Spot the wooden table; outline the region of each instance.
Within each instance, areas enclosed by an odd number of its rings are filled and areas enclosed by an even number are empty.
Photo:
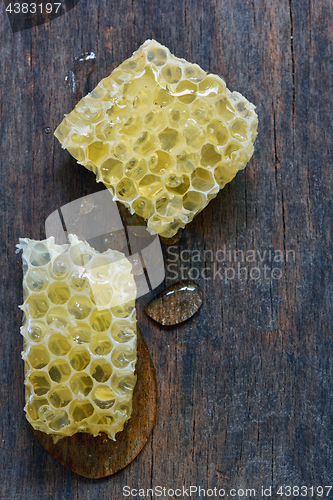
[[[224,489],[255,488],[259,499],[262,486],[273,489],[270,498],[280,499],[279,486],[323,486],[333,484],[332,353],[332,94],[333,6],[330,0],[312,2],[259,0],[166,0],[162,2],[142,0],[81,1],[71,11],[48,24],[12,33],[3,4],[0,9],[1,153],[1,333],[0,390],[1,412],[1,499],[121,500],[125,484],[133,488],[198,486]],[[155,38],[176,54],[224,76],[230,89],[239,91],[258,107],[259,133],[252,161],[185,230],[179,243],[166,253],[166,286],[175,281],[175,271],[197,280],[204,290],[204,303],[198,314],[179,327],[163,329],[144,315],[143,308],[150,296],[138,300],[138,318],[156,367],[160,393],[159,412],[152,437],[138,458],[117,475],[104,480],[89,480],[73,474],[48,455],[31,433],[24,416],[23,365],[20,359],[22,342],[19,331],[21,314],[17,307],[22,301],[20,256],[14,253],[19,237],[45,238],[45,218],[60,206],[99,189],[93,174],[75,163],[52,135],[55,128],[81,97],[148,38]],[[70,81],[75,59],[88,51],[96,54],[95,64],[77,72],[75,93]],[[201,261],[188,262],[198,249]],[[318,498],[309,490],[307,498]]]

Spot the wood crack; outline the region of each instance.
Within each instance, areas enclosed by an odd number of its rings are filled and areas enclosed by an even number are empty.
[[[290,24],[290,43],[291,51],[292,73],[292,78],[293,98],[293,102],[292,106],[293,112],[293,116],[295,116],[296,93],[295,78],[295,64],[294,43],[294,33],[293,22],[292,1],[290,0],[289,1]]]

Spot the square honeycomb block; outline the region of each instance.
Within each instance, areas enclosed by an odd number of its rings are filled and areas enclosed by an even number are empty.
[[[132,410],[132,397],[136,379],[135,371],[137,334],[135,305],[136,287],[128,259],[120,252],[109,250],[101,254],[73,235],[69,235],[70,244],[56,245],[53,237],[40,241],[21,239],[18,248],[23,250],[23,292],[24,304],[20,306],[24,313],[21,330],[24,340],[22,356],[25,366],[26,403],[25,408],[26,416],[33,428],[58,437],[70,436],[78,432],[85,432],[96,436],[103,432],[111,439],[115,439],[115,434],[123,429],[124,423],[130,418]]]
[[[153,40],[148,40],[129,58],[98,84],[94,90],[80,101],[64,119],[56,130],[55,135],[61,143],[79,163],[95,173],[97,182],[103,182],[111,191],[115,200],[123,202],[130,210],[148,221],[147,225],[150,232],[169,238],[193,219],[226,184],[231,181],[238,171],[246,166],[253,153],[258,123],[255,106],[239,93],[229,91],[223,79],[216,75],[208,74],[197,65],[176,57],[165,47]]]

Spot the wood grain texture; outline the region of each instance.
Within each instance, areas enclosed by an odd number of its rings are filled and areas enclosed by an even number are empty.
[[[333,8],[331,0],[306,1],[294,0],[194,0],[154,2],[147,0],[124,0],[120,2],[82,0],[68,14],[48,24],[13,34],[2,5],[0,9],[1,208],[1,355],[0,368],[1,434],[0,499],[121,500],[124,485],[147,488],[159,485],[171,487],[194,484],[207,488],[253,487],[288,485],[319,485],[332,483],[333,458],[332,379],[332,180]],[[165,247],[166,287],[177,280],[180,274],[198,281],[204,292],[204,302],[199,312],[186,323],[166,330],[147,318],[142,310],[152,297],[147,295],[138,301],[138,317],[156,368],[160,394],[160,404],[153,436],[135,461],[111,478],[99,481],[79,477],[55,461],[34,437],[24,418],[23,364],[20,360],[22,345],[19,329],[21,318],[17,305],[22,303],[20,257],[13,252],[19,237],[44,238],[45,218],[60,206],[99,189],[93,174],[75,163],[45,128],[50,127],[52,132],[81,96],[151,36],[167,46],[174,53],[224,77],[230,90],[238,90],[257,106],[259,128],[253,160],[186,228],[175,247]],[[96,66],[87,81],[79,81],[74,94],[63,82],[73,69],[75,58],[90,50],[96,53]],[[242,262],[242,250],[249,259],[250,251],[261,252],[254,261]],[[200,250],[201,261],[187,261],[194,250]],[[223,260],[223,251],[238,252]],[[274,262],[272,256],[282,255],[280,262]]]
[[[136,367],[137,383],[134,390],[133,399],[133,412],[130,420],[126,423],[123,431],[116,435],[116,441],[108,439],[106,433],[96,438],[88,434],[78,434],[62,439],[55,443],[52,436],[36,430],[32,430],[39,441],[52,456],[75,473],[85,477],[97,479],[109,476],[124,468],[135,459],[147,442],[155,423],[158,403],[158,391],[155,371],[150,354],[141,332],[138,327],[137,360]]]

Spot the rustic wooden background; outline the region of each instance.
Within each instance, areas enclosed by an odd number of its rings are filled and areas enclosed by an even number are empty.
[[[279,485],[327,485],[333,482],[332,358],[332,185],[333,5],[331,0],[306,1],[294,0],[168,0],[160,1],[138,0],[82,0],[69,13],[49,23],[13,34],[3,4],[0,8],[1,161],[1,355],[0,366],[1,436],[0,499],[121,500],[123,485],[147,488],[159,485],[172,488],[197,484],[205,488],[257,488],[273,486],[274,499]],[[257,106],[260,127],[253,160],[186,229],[173,254],[188,250],[268,251],[278,256],[294,249],[295,257],[278,263],[270,262],[269,253],[255,262],[243,263],[257,280],[242,274],[241,279],[198,279],[204,291],[204,304],[198,314],[185,324],[164,330],[142,313],[149,296],[139,299],[138,318],[156,367],[160,394],[159,412],[152,437],[138,458],[121,472],[106,480],[88,480],[74,474],[51,458],[32,434],[24,418],[23,365],[20,359],[22,344],[19,331],[21,314],[17,307],[22,300],[20,256],[14,253],[19,237],[44,238],[44,219],[57,208],[84,195],[103,188],[95,184],[94,175],[76,164],[53,137],[53,130],[81,97],[151,36],[169,47],[172,52],[224,76],[230,89],[240,91]],[[74,94],[66,78],[75,67],[75,58],[93,50],[97,62],[75,68],[78,83]],[[216,263],[223,272],[239,263],[240,252],[232,262]],[[200,271],[215,264],[209,261],[192,264]],[[175,276],[169,268],[165,282],[168,286]],[[269,280],[262,275],[265,264],[269,270]],[[183,259],[184,273],[192,266]]]

